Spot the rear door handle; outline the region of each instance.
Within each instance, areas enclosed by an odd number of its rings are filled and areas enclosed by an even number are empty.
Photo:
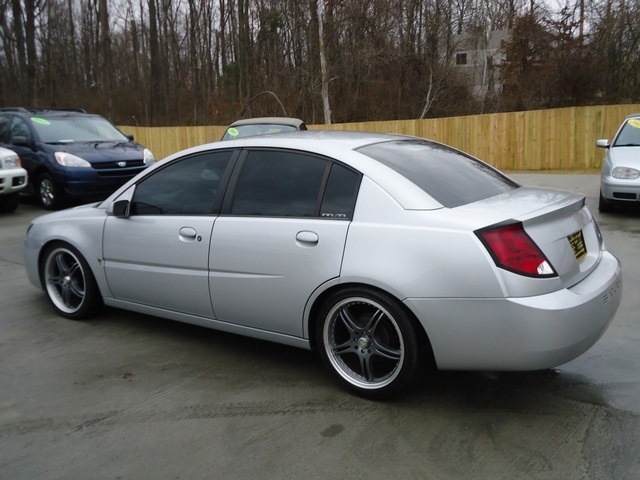
[[[179,236],[180,240],[185,241],[192,241],[196,240],[201,241],[201,237],[196,235],[198,234],[197,233],[195,229],[191,227],[182,227],[179,231]]]
[[[299,231],[296,236],[296,241],[303,246],[314,246],[318,244],[319,239],[318,235],[314,232],[308,231]]]

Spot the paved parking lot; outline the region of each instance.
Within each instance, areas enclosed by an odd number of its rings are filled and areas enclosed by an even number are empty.
[[[55,316],[42,293],[28,283],[22,264],[22,239],[30,219],[45,213],[33,204],[22,203],[16,213],[0,216],[0,478],[9,480],[60,479],[123,479],[374,478],[456,479],[461,478],[640,479],[640,299],[640,212],[631,210],[602,216],[597,211],[598,175],[513,174],[522,184],[569,190],[586,195],[588,204],[597,218],[609,249],[622,260],[624,276],[623,303],[608,332],[588,353],[564,366],[543,372],[511,374],[481,373],[440,373],[426,377],[405,396],[392,402],[370,402],[342,392],[330,379],[313,353],[123,311],[107,310],[93,321],[75,322]]]

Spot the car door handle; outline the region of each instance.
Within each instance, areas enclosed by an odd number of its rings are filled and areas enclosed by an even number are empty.
[[[197,236],[197,233],[195,229],[191,227],[182,227],[179,231],[179,236],[180,240],[185,241],[193,241],[197,239],[199,241],[201,240],[201,236]]]
[[[304,246],[314,246],[318,244],[319,239],[318,235],[314,232],[308,231],[299,231],[296,236],[296,241]]]

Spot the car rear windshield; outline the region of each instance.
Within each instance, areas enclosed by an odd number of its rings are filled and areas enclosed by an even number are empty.
[[[55,144],[81,142],[126,142],[129,140],[123,134],[104,118],[96,116],[50,116],[44,117],[32,116],[30,119],[42,142],[46,143]]]
[[[438,143],[418,140],[400,140],[373,144],[357,150],[391,168],[411,181],[444,206],[452,208],[481,200],[518,188],[518,184],[488,165],[464,153]]]

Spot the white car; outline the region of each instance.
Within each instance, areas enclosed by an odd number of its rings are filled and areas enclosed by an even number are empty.
[[[17,207],[19,203],[19,191],[23,189],[27,186],[27,173],[21,166],[21,161],[16,153],[6,148],[0,147],[0,213],[6,213],[13,212]]]
[[[609,212],[614,210],[616,205],[640,205],[640,112],[626,117],[611,143],[606,139],[600,139],[595,143],[598,147],[606,149],[605,155],[601,171],[601,180],[599,206],[600,212]]]
[[[309,349],[316,349],[336,379],[355,393],[375,399],[395,394],[408,386],[428,361],[443,370],[532,370],[549,368],[572,360],[592,346],[605,331],[621,302],[622,280],[620,262],[608,251],[583,196],[523,187],[485,163],[441,144],[413,137],[363,133],[310,131],[252,137],[210,144],[183,151],[148,168],[101,203],[43,216],[32,222],[25,239],[25,267],[31,283],[45,290],[55,311],[72,319],[86,318],[102,304]]]

